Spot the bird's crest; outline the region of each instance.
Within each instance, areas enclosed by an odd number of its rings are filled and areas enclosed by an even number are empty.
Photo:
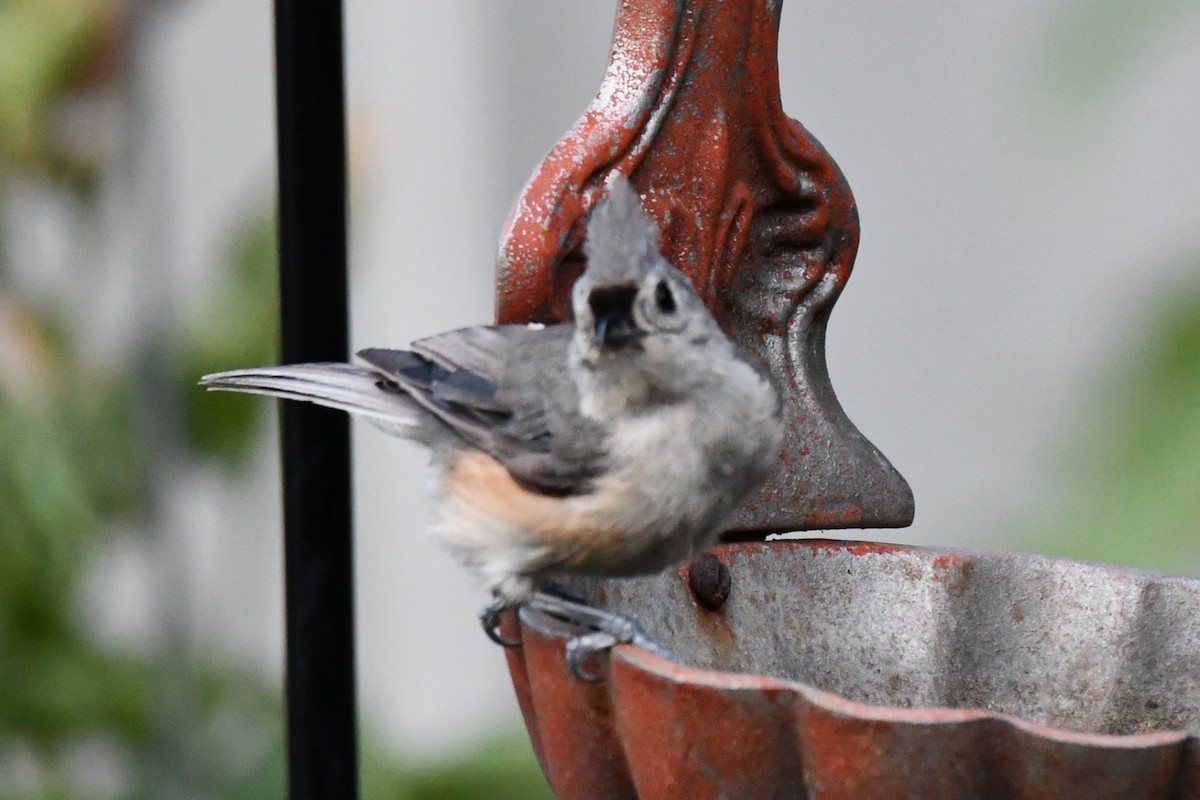
[[[585,241],[585,251],[588,261],[587,271],[596,283],[637,282],[655,262],[661,260],[659,227],[643,208],[638,192],[625,176],[615,172],[608,181],[609,193],[593,210],[589,216]]]

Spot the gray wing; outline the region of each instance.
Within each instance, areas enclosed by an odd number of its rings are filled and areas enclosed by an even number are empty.
[[[411,350],[367,349],[357,355],[386,375],[392,385],[382,388],[403,392],[440,419],[466,441],[497,459],[521,485],[535,491],[556,496],[585,493],[604,464],[604,435],[599,426],[579,414],[578,394],[567,369],[567,349],[573,328],[563,325],[540,328],[516,325],[468,327],[414,342]]]

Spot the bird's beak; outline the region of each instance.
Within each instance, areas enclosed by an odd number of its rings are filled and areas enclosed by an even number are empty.
[[[594,341],[607,347],[618,348],[629,344],[641,338],[643,333],[637,326],[633,318],[633,304],[637,295],[637,286],[633,284],[622,284],[615,286],[594,288],[588,296],[588,302],[592,312],[595,326],[593,336]]]

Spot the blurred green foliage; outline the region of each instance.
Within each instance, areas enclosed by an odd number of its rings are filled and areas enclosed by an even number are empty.
[[[1129,371],[1109,377],[1087,427],[1093,433],[1080,442],[1066,468],[1064,502],[1059,515],[1036,525],[1029,544],[1035,549],[1112,563],[1183,573],[1200,573],[1200,283],[1179,290],[1138,335],[1145,338]]]
[[[280,688],[242,667],[184,648],[124,650],[98,644],[81,619],[85,582],[93,556],[111,544],[117,521],[147,524],[148,479],[138,397],[144,352],[119,363],[89,364],[80,357],[83,336],[66,305],[29,296],[8,269],[4,232],[0,226],[0,800],[61,800],[103,797],[115,800],[157,800],[166,797],[260,800],[286,794]],[[134,5],[116,0],[0,0],[0,212],[16,174],[61,192],[75,210],[87,215],[103,151],[79,142],[103,142],[102,130],[72,130],[70,109],[120,91],[124,17]],[[276,338],[275,224],[270,215],[250,215],[233,237],[228,262],[213,275],[211,295],[195,315],[162,340],[149,362],[178,364],[172,389],[160,395],[179,399],[183,458],[216,460],[229,468],[243,463],[261,429],[266,404],[243,396],[205,394],[195,383],[202,373],[273,361]],[[405,765],[383,756],[368,737],[364,744],[364,797],[384,800],[549,798],[549,792],[522,736],[491,743],[439,765]]]
[[[120,798],[157,798],[171,795],[163,787],[181,785],[188,797],[261,797],[268,788],[281,797],[283,772],[277,753],[281,736],[281,711],[277,688],[226,663],[183,663],[162,652],[120,652],[97,644],[81,620],[82,592],[90,561],[114,537],[113,521],[143,519],[146,479],[135,429],[137,409],[133,363],[90,366],[77,357],[80,333],[68,324],[58,308],[37,307],[7,280],[0,285],[0,545],[0,799],[27,800],[92,796],[86,781],[70,778],[72,761],[82,741],[104,741],[113,770],[124,776]],[[274,339],[271,314],[259,314],[259,329],[246,332],[253,344]],[[235,275],[254,269],[272,273],[271,260],[261,264],[235,263],[228,270]],[[241,438],[250,439],[254,428],[242,421]],[[257,295],[270,310],[270,290]],[[217,313],[212,325],[226,325],[226,315]],[[25,773],[26,787],[7,773]],[[178,376],[190,386],[196,376]]]
[[[276,226],[273,218],[264,216],[237,233],[228,274],[216,284],[201,311],[187,324],[179,377],[184,392],[186,432],[191,445],[197,453],[220,457],[227,463],[236,464],[247,454],[267,406],[262,400],[243,394],[206,392],[196,381],[197,376],[248,365],[273,363],[276,358],[276,335],[278,312],[276,284]]]
[[[1144,326],[1125,337],[1134,350],[1114,373],[1103,377],[1089,418],[1082,420],[1082,432],[1062,463],[1061,506],[1044,519],[1033,521],[1021,546],[1037,551],[1185,574],[1200,574],[1200,283],[1194,281],[1162,289],[1162,304],[1146,316]],[[1115,0],[1073,0],[1062,8],[1056,25],[1050,26],[1043,56],[1033,60],[1040,98],[1052,101],[1039,108],[1039,121],[1072,121],[1095,127],[1114,109],[1113,91],[1129,78],[1137,65],[1158,55],[1160,41],[1178,18],[1197,9],[1200,0],[1146,0],[1134,4]],[[1163,241],[1147,240],[1142,248],[1150,260],[1168,258]],[[1200,249],[1192,245],[1177,260],[1200,269]]]
[[[1041,58],[1033,60],[1034,73],[1040,92],[1059,116],[1066,113],[1088,116],[1105,111],[1107,95],[1125,77],[1136,62],[1155,51],[1158,41],[1173,23],[1196,5],[1196,0],[1072,0],[1061,7],[1057,22],[1049,27],[1048,45]]]
[[[369,800],[551,800],[554,796],[534,763],[530,746],[524,738],[515,736],[485,742],[445,761],[428,764],[396,765],[368,749],[364,756],[362,796]]]
[[[59,776],[67,751],[86,737],[106,737],[121,751],[146,748],[150,740],[151,664],[134,654],[108,652],[93,641],[78,620],[79,593],[90,553],[103,542],[106,521],[135,512],[141,501],[141,469],[135,450],[129,374],[94,370],[77,358],[77,335],[63,309],[34,303],[13,284],[0,247],[0,485],[0,731],[0,797],[70,797]],[[16,173],[59,183],[77,194],[88,187],[94,164],[60,135],[59,117],[93,68],[112,18],[97,14],[96,2],[21,2],[0,1],[0,203],[4,200],[9,179]],[[23,761],[30,785],[23,788],[4,778],[5,769],[18,769]]]
[[[0,162],[59,178],[90,180],[95,166],[95,153],[80,152],[79,142],[66,135],[63,118],[71,102],[78,102],[93,86],[99,90],[111,76],[106,74],[113,59],[122,4],[103,0],[0,0]]]

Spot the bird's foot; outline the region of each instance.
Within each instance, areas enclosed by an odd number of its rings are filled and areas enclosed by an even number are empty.
[[[513,648],[521,645],[521,639],[507,639],[500,633],[500,616],[502,612],[512,606],[497,595],[482,611],[479,618],[484,631],[491,640],[504,648]]]
[[[537,591],[530,595],[524,604],[529,608],[541,611],[561,620],[592,630],[569,640],[566,646],[566,660],[571,673],[579,679],[588,682],[599,682],[602,676],[584,670],[583,661],[590,655],[620,644],[632,644],[664,657],[673,658],[672,654],[648,636],[633,618],[596,608],[574,599],[569,599],[543,591]]]

